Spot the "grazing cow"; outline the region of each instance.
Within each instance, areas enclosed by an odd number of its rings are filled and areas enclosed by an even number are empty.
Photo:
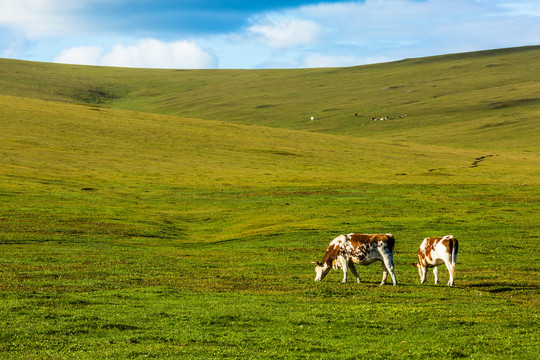
[[[343,278],[342,283],[346,283],[347,279],[347,271],[349,268],[356,278],[358,283],[361,281],[354,264],[368,265],[376,261],[382,261],[383,276],[381,285],[385,284],[389,272],[395,287],[397,283],[394,271],[393,255],[395,240],[392,234],[374,234],[372,235],[351,233],[351,234],[340,235],[331,242],[325,254],[322,262],[313,262],[317,265],[315,269],[316,273],[315,281],[321,281],[329,272],[332,268],[336,270],[343,269]]]
[[[432,237],[424,239],[418,251],[418,264],[413,262],[413,266],[417,267],[422,284],[426,281],[427,273],[427,269],[432,266],[436,285],[438,282],[438,265],[445,264],[449,272],[450,277],[447,285],[452,286],[454,282],[455,265],[457,260],[458,248],[458,240],[452,235],[447,235],[443,237]]]

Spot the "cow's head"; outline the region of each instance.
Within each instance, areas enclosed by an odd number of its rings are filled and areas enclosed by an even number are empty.
[[[330,265],[321,263],[322,262],[314,262],[312,263],[316,264],[315,270],[316,274],[315,281],[321,281],[329,272],[332,268]]]

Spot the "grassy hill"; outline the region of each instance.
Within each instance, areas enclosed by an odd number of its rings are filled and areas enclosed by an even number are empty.
[[[161,70],[106,68],[0,60],[0,358],[250,358],[458,358],[519,359],[534,358],[538,352],[538,255],[533,251],[540,237],[540,161],[538,140],[540,133],[540,46],[406,60],[384,64],[335,69],[264,70]],[[332,273],[323,283],[314,283],[311,261],[320,260],[333,236],[351,231],[393,233],[397,240],[395,262],[399,287],[380,287],[380,265],[358,268],[363,283],[339,284],[341,277]],[[453,233],[460,242],[455,288],[432,285],[432,274],[422,286],[412,265],[422,237]],[[439,270],[442,285],[446,283],[446,269]],[[389,121],[371,121],[389,115]]]
[[[382,137],[400,141],[423,143],[428,139],[434,143],[452,144],[459,147],[520,149],[536,146],[539,133],[538,119],[540,104],[540,66],[537,60],[540,53],[540,46],[441,56],[350,68],[281,70],[156,70],[86,67],[1,60],[0,94],[91,104],[131,110],[179,116],[373,138]],[[373,117],[381,118],[386,115],[395,120],[387,123],[369,121]],[[405,119],[396,118],[405,113]],[[309,121],[312,115],[316,121]]]

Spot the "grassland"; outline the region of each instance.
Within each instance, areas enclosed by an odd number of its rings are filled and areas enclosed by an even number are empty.
[[[424,358],[535,359],[539,351],[539,258],[536,249],[540,235],[540,153],[540,91],[539,46],[400,61],[395,63],[337,69],[263,70],[155,70],[87,67],[0,60],[0,359],[190,358],[276,358],[395,359]],[[398,287],[380,286],[380,265],[359,268],[363,283],[340,284],[341,277],[334,273],[321,283],[315,283],[312,261],[319,260],[333,236],[348,232],[392,232],[397,240],[395,259]],[[454,288],[433,284],[432,274],[422,286],[412,262],[422,237],[451,233],[461,241]],[[447,273],[440,269],[441,284],[446,284]],[[369,120],[389,114],[390,121]]]

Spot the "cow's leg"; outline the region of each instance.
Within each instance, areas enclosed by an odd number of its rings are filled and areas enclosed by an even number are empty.
[[[393,286],[396,286],[397,284],[396,276],[395,276],[393,260],[388,256],[383,256],[383,266],[386,267],[387,271],[389,272],[393,282]],[[383,280],[380,285],[384,285],[386,278],[384,271],[383,272]]]
[[[434,266],[433,271],[434,276],[435,280],[435,282],[433,283],[438,284],[438,266]]]
[[[419,263],[418,266],[421,266],[420,277],[421,275],[421,283],[425,283],[427,278],[427,272],[428,270],[427,265],[422,266]]]
[[[356,278],[357,282],[360,283],[361,281],[361,280],[353,263],[351,262],[349,265],[351,271]]]
[[[449,280],[447,284],[449,286],[453,286],[454,279],[454,275],[455,269],[454,265],[451,261],[447,261],[446,264],[447,268],[449,272]]]
[[[344,259],[342,259],[341,262],[342,263],[343,277],[342,283],[346,283],[347,281],[348,262]]]
[[[381,262],[383,274],[382,280],[380,285],[383,285],[387,282],[386,281],[388,275],[388,271],[386,266],[384,262],[384,261]]]

